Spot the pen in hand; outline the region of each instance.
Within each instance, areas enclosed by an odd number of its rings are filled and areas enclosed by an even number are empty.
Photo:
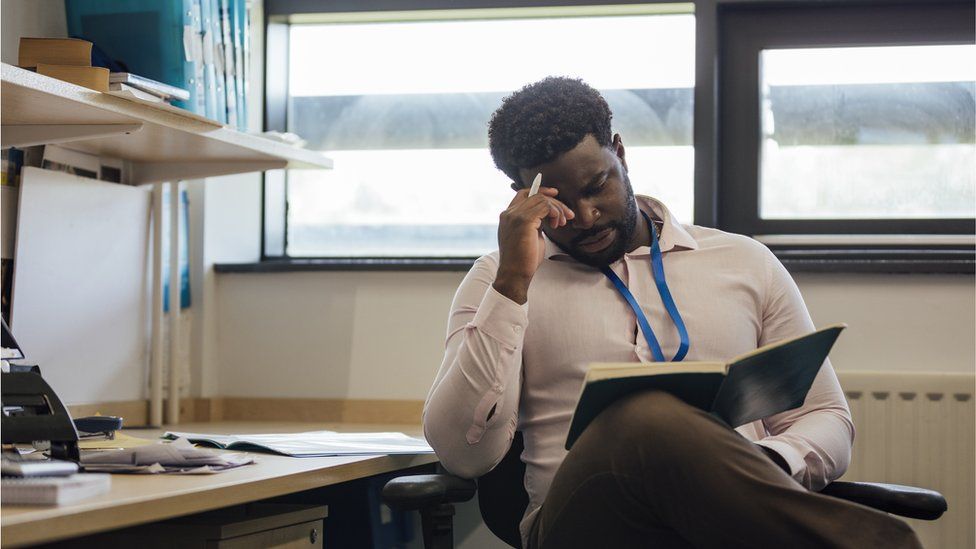
[[[531,197],[537,194],[541,185],[542,178],[542,174],[538,173],[534,179],[529,191],[527,197]]]

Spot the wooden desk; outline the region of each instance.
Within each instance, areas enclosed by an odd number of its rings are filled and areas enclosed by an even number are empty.
[[[58,540],[191,514],[331,485],[437,462],[433,454],[415,455],[338,457],[322,458],[294,458],[265,454],[253,454],[258,463],[212,475],[114,475],[110,493],[73,504],[55,507],[21,506],[2,506],[0,524],[3,547],[14,547]],[[326,429],[340,431],[400,431],[417,437],[420,430],[417,426],[406,425],[222,422],[212,423],[182,424],[171,430],[227,434],[246,433],[296,432]],[[147,438],[159,437],[163,430],[127,430],[132,435]]]

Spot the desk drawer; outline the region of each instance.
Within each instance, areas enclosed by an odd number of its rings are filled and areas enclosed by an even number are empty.
[[[47,547],[62,549],[103,549],[109,547],[129,547],[137,549],[256,549],[261,548],[314,549],[323,547],[324,520],[328,515],[328,507],[321,505],[305,505],[252,503],[113,531],[58,543]]]
[[[261,548],[286,549],[320,549],[324,546],[322,541],[323,527],[323,520],[317,520],[238,537],[215,541],[209,541],[207,545],[208,549],[257,549]]]

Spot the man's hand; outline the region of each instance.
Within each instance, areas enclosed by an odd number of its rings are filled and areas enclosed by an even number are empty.
[[[498,236],[500,260],[497,275],[493,286],[498,292],[519,304],[524,304],[527,300],[527,291],[532,278],[544,258],[544,242],[541,232],[542,222],[547,221],[553,229],[564,225],[575,216],[574,212],[554,197],[559,193],[557,189],[549,187],[540,187],[538,194],[528,198],[528,189],[519,190],[507,209],[500,214]]]

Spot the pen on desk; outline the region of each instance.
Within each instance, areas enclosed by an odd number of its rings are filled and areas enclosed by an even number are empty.
[[[538,173],[533,182],[530,188],[529,192],[527,196],[531,197],[538,193],[540,186],[541,186],[542,174]]]

